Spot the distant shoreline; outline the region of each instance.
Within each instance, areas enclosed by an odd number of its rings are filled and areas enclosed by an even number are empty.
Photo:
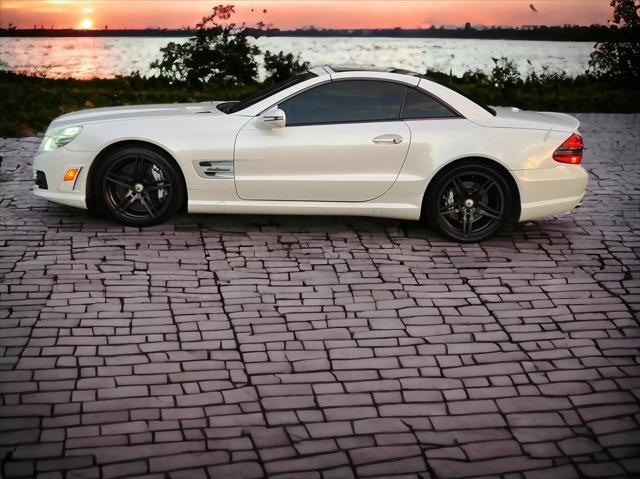
[[[347,37],[370,38],[382,37],[389,38],[445,38],[523,40],[536,41],[571,41],[580,42],[623,41],[627,39],[624,31],[601,25],[594,25],[589,27],[577,26],[554,27],[538,26],[515,28],[496,28],[476,29],[472,27],[456,29],[433,28],[425,29],[325,29],[321,30],[309,29],[288,30],[247,28],[246,32],[251,36],[284,37]],[[194,29],[114,29],[92,30],[58,29],[0,29],[0,37],[163,37],[189,37],[195,34]]]

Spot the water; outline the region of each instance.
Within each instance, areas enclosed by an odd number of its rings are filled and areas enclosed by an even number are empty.
[[[527,60],[537,69],[547,65],[551,71],[563,71],[572,76],[585,71],[594,42],[568,42],[501,40],[455,39],[324,37],[263,37],[254,41],[263,50],[291,52],[314,65],[325,64],[361,64],[410,69],[421,73],[428,70],[449,72],[458,75],[470,70],[490,71],[493,65],[492,58],[504,56],[514,61],[522,74],[530,70]],[[149,64],[160,56],[159,49],[170,41],[185,42],[188,38],[118,37],[66,37],[12,37],[0,39],[0,59],[14,70],[55,77],[71,77],[84,79],[96,77],[108,78],[138,70],[143,74],[151,74]]]

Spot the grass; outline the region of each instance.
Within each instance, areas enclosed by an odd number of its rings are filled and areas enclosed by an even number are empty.
[[[113,79],[76,80],[72,79],[50,79],[0,71],[0,137],[25,136],[44,131],[52,120],[63,113],[96,107],[140,104],[186,102],[239,99],[259,89],[261,85],[244,86],[228,88],[212,85],[196,88],[183,84],[172,84],[165,80],[135,77],[120,77]],[[471,73],[460,77],[438,74],[431,75],[441,83],[452,86],[486,104],[500,106],[516,106],[523,109],[543,111],[622,113],[640,112],[640,90],[629,84],[620,83],[615,84],[585,76],[575,78],[553,77],[530,77],[508,81]]]

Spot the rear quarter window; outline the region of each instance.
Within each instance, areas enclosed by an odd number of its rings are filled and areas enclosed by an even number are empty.
[[[413,88],[407,87],[401,115],[402,119],[452,118],[460,117],[459,115],[448,107],[430,95]]]

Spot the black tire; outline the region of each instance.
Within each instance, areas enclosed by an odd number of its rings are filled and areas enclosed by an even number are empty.
[[[125,225],[136,227],[147,227],[162,223],[176,215],[183,203],[185,195],[181,173],[173,161],[163,152],[142,146],[129,146],[110,152],[107,156],[100,159],[93,177],[96,204],[101,212],[108,218]]]
[[[476,161],[465,161],[454,165],[438,174],[429,187],[423,203],[423,216],[432,228],[442,235],[455,241],[467,243],[483,241],[495,234],[510,219],[514,210],[514,195],[507,180],[499,170],[484,163]]]

